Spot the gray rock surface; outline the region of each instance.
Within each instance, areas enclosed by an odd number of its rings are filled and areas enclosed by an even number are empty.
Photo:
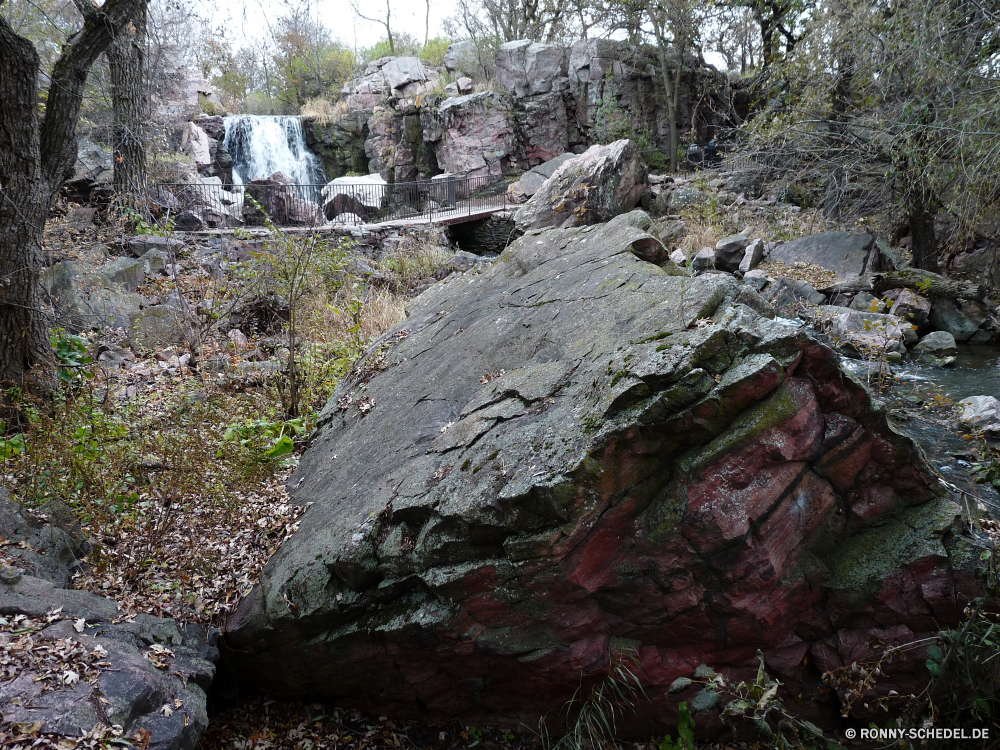
[[[185,244],[182,240],[154,235],[141,235],[130,237],[126,242],[126,246],[131,254],[135,257],[141,257],[150,250],[158,250],[175,254],[185,248]]]
[[[510,186],[508,193],[514,203],[522,203],[534,195],[563,163],[578,156],[571,153],[565,153],[536,166],[526,172],[514,183]]]
[[[646,219],[629,215],[607,225],[527,232],[482,275],[451,277],[412,302],[405,322],[379,339],[341,382],[319,418],[319,429],[290,482],[296,502],[312,502],[296,535],[279,549],[226,625],[229,657],[239,680],[284,696],[304,696],[398,715],[535,725],[541,713],[560,711],[586,674],[607,674],[610,649],[626,642],[640,658],[647,696],[622,728],[648,737],[651,718],[668,723],[676,717],[676,703],[665,690],[703,660],[720,670],[757,668],[756,647],[791,689],[863,651],[873,622],[892,622],[906,642],[961,619],[969,585],[942,540],[958,543],[957,506],[941,497],[914,444],[891,429],[859,383],[839,368],[839,357],[800,329],[767,319],[764,300],[730,276],[684,279],[638,259],[632,249]],[[890,605],[877,597],[900,574],[915,578]],[[801,667],[805,653],[819,654],[819,664]],[[911,660],[914,673],[927,682],[921,660]]]
[[[867,234],[846,232],[827,232],[795,239],[772,248],[768,255],[768,260],[781,262],[791,266],[797,262],[804,262],[818,265],[835,272],[834,284],[852,281],[865,273],[875,244],[872,236]]]
[[[715,248],[716,260],[716,268],[731,272],[738,271],[745,254],[745,250],[749,244],[749,238],[742,235],[734,235],[718,241]]]
[[[933,329],[950,333],[957,342],[968,341],[978,330],[980,324],[965,316],[953,300],[939,298],[934,300],[929,316],[928,321]]]
[[[133,316],[128,331],[128,341],[131,348],[138,353],[147,353],[173,345],[186,346],[190,344],[192,333],[192,326],[188,316],[184,311],[165,305],[144,309]]]
[[[706,271],[715,269],[716,258],[715,249],[708,247],[703,247],[695,254],[691,261],[691,271],[696,274]]]
[[[589,225],[604,222],[635,207],[646,187],[646,170],[637,146],[632,140],[621,140],[605,146],[593,146],[583,154],[564,162],[529,200],[514,213],[515,224],[520,231],[550,227],[565,227]]]
[[[143,614],[115,624],[119,612],[116,603],[92,593],[63,588],[77,562],[74,554],[64,554],[73,541],[62,529],[39,523],[15,504],[0,497],[0,536],[28,544],[34,556],[5,549],[15,566],[0,562],[0,644],[6,644],[30,630],[29,655],[37,648],[51,646],[57,653],[70,654],[73,661],[53,681],[42,653],[37,660],[18,658],[24,651],[14,650],[14,658],[5,660],[6,680],[0,681],[0,722],[7,724],[41,724],[39,732],[73,738],[92,731],[96,727],[118,725],[129,739],[148,731],[148,747],[158,750],[193,750],[208,723],[206,692],[215,674],[214,661],[218,661],[217,638],[196,625],[179,626],[176,622]],[[66,675],[80,664],[86,664],[88,670]],[[39,558],[49,558],[46,564],[38,565]],[[28,572],[46,575],[45,580]]]
[[[959,402],[963,408],[958,420],[968,426],[978,429],[984,429],[991,426],[1000,424],[1000,402],[995,397],[982,395],[965,398]]]
[[[127,290],[116,284],[106,275],[88,270],[82,265],[73,261],[63,261],[43,270],[40,281],[43,291],[43,300],[53,308],[57,324],[73,333],[105,327],[128,328],[132,318],[147,303],[143,297]]]
[[[129,292],[134,292],[138,286],[142,284],[145,278],[145,268],[143,263],[133,258],[120,257],[103,266],[97,270],[97,274],[103,276],[111,283],[116,285]]]
[[[917,344],[913,347],[915,351],[936,356],[944,356],[957,353],[957,348],[955,338],[951,333],[944,331],[934,331],[921,338]]]
[[[890,308],[889,312],[919,328],[923,327],[927,323],[931,309],[931,301],[923,296],[915,293],[908,289],[895,290],[895,294],[889,291],[888,295],[894,296],[895,300]]]
[[[738,270],[745,275],[747,273],[757,268],[764,256],[764,241],[758,238],[750,243],[746,248],[742,259],[739,264]]]

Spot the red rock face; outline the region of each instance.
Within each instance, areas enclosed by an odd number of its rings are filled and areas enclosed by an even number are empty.
[[[386,337],[376,365],[364,363],[342,384],[298,473],[299,500],[316,500],[293,543],[280,551],[227,625],[231,659],[240,678],[282,695],[315,696],[395,715],[534,726],[542,715],[556,716],[581,686],[584,696],[624,662],[642,680],[647,697],[619,722],[620,732],[637,736],[666,731],[676,720],[676,703],[694,695],[667,696],[666,687],[704,663],[735,678],[756,673],[758,648],[791,695],[816,695],[822,673],[956,623],[975,588],[967,572],[955,505],[941,495],[912,441],[891,429],[862,386],[840,370],[837,356],[802,333],[762,319],[741,305],[722,302],[739,291],[727,281],[676,279],[622,251],[635,237],[613,223],[598,231],[566,230],[524,236],[487,274],[427,293],[402,329]],[[924,658],[894,661],[878,689],[904,692],[925,677]],[[838,721],[837,695],[829,693],[803,715],[827,724]],[[342,395],[362,391],[378,405],[366,416],[335,406]]]

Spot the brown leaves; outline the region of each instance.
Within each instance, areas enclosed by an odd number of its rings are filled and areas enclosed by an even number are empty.
[[[39,618],[31,618],[23,614],[10,617],[0,617],[0,683],[11,681],[24,674],[30,675],[33,681],[41,684],[43,690],[56,690],[82,682],[93,683],[108,664],[105,660],[109,653],[99,644],[89,649],[74,638],[55,639],[41,634],[43,630],[53,623],[63,619],[59,610],[54,610]]]

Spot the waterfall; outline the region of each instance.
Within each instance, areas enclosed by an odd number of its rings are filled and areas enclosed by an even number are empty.
[[[233,159],[233,180],[238,185],[243,185],[253,179],[266,178],[276,172],[281,172],[290,177],[293,183],[301,185],[323,185],[326,181],[322,166],[318,158],[309,151],[306,145],[300,118],[296,116],[235,115],[224,118],[225,128],[225,144]]]

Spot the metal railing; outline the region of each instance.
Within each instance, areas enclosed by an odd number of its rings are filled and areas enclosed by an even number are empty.
[[[466,217],[506,207],[507,184],[502,176],[459,176],[447,175],[442,178],[403,183],[388,183],[359,180],[338,180],[322,185],[288,184],[271,180],[255,180],[243,186],[224,187],[219,183],[185,184],[160,184],[154,189],[153,200],[163,214],[173,215],[177,229],[210,228],[227,228],[265,225],[265,215],[274,224],[281,227],[373,224],[387,222],[419,221],[457,223]]]

